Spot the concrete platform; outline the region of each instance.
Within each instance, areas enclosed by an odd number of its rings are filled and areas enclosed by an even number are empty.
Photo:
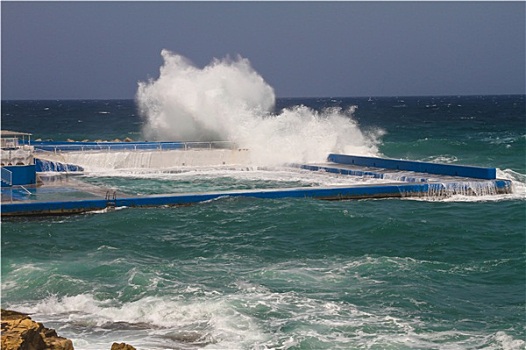
[[[84,184],[64,184],[56,183],[47,187],[48,195],[45,187],[35,189],[40,196],[37,200],[21,193],[14,196],[12,191],[10,201],[4,200],[4,191],[1,206],[1,217],[19,216],[54,215],[79,213],[118,207],[146,207],[187,205],[227,197],[245,197],[267,199],[296,198],[308,198],[328,200],[341,200],[379,198],[432,197],[443,197],[457,194],[468,195],[491,195],[511,193],[511,181],[495,178],[496,169],[432,163],[406,161],[369,157],[359,157],[343,155],[329,155],[328,162],[320,164],[297,164],[292,166],[311,171],[319,171],[346,176],[355,176],[394,181],[390,183],[360,184],[345,186],[321,187],[305,187],[270,189],[238,190],[200,193],[168,194],[128,197],[115,192],[109,191]],[[62,198],[57,201],[53,196]]]

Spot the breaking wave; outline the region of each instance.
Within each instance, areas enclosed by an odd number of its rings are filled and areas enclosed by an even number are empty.
[[[253,161],[258,164],[281,164],[289,162],[313,162],[325,160],[328,153],[335,152],[364,155],[378,155],[379,138],[383,133],[380,129],[364,133],[353,118],[354,107],[344,110],[340,108],[330,108],[319,111],[300,105],[274,112],[276,98],[273,90],[253,68],[248,60],[239,56],[235,58],[215,59],[204,68],[195,67],[188,59],[164,49],[161,53],[164,60],[158,79],[139,83],[136,99],[141,114],[145,121],[143,132],[145,138],[149,140],[205,141],[227,140],[234,141],[242,148],[250,149]]]

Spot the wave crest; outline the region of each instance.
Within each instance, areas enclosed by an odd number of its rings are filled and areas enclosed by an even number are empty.
[[[194,67],[186,58],[163,49],[162,54],[164,62],[158,79],[145,82],[140,82],[136,98],[141,114],[146,121],[143,132],[146,139],[188,141],[210,141],[225,140],[234,141],[242,148],[247,148],[251,151],[253,163],[263,165],[305,161],[324,161],[330,152],[341,152],[364,155],[378,155],[377,146],[382,135],[381,131],[362,132],[353,118],[354,106],[346,110],[333,108],[317,111],[301,105],[283,109],[277,114],[273,112],[275,101],[274,91],[252,67],[248,59],[239,56],[235,58],[215,59],[207,66],[203,68]]]

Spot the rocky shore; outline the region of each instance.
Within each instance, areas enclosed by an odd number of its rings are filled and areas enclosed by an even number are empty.
[[[9,310],[1,309],[1,349],[6,350],[74,350],[73,344],[71,340],[63,337],[59,337],[54,329],[47,328],[41,323],[33,321],[27,314]],[[111,350],[136,350],[133,346],[123,343],[113,343]]]

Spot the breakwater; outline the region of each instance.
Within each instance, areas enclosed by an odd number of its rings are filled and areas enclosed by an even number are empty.
[[[120,207],[143,207],[188,205],[225,197],[245,197],[267,199],[294,198],[308,198],[328,200],[342,200],[376,198],[443,197],[457,194],[464,195],[489,195],[511,193],[511,184],[510,180],[496,179],[495,169],[477,167],[405,161],[372,157],[360,157],[345,155],[330,154],[325,164],[296,164],[291,166],[306,170],[350,176],[356,176],[390,180],[390,183],[379,183],[359,184],[348,186],[279,188],[266,189],[231,190],[200,193],[185,193],[138,196],[122,196],[116,191],[108,191],[104,198],[73,199],[49,201],[20,200],[2,204],[2,216],[48,215],[71,214]],[[188,156],[196,153],[183,152]],[[60,193],[60,187],[56,187],[56,192]]]

